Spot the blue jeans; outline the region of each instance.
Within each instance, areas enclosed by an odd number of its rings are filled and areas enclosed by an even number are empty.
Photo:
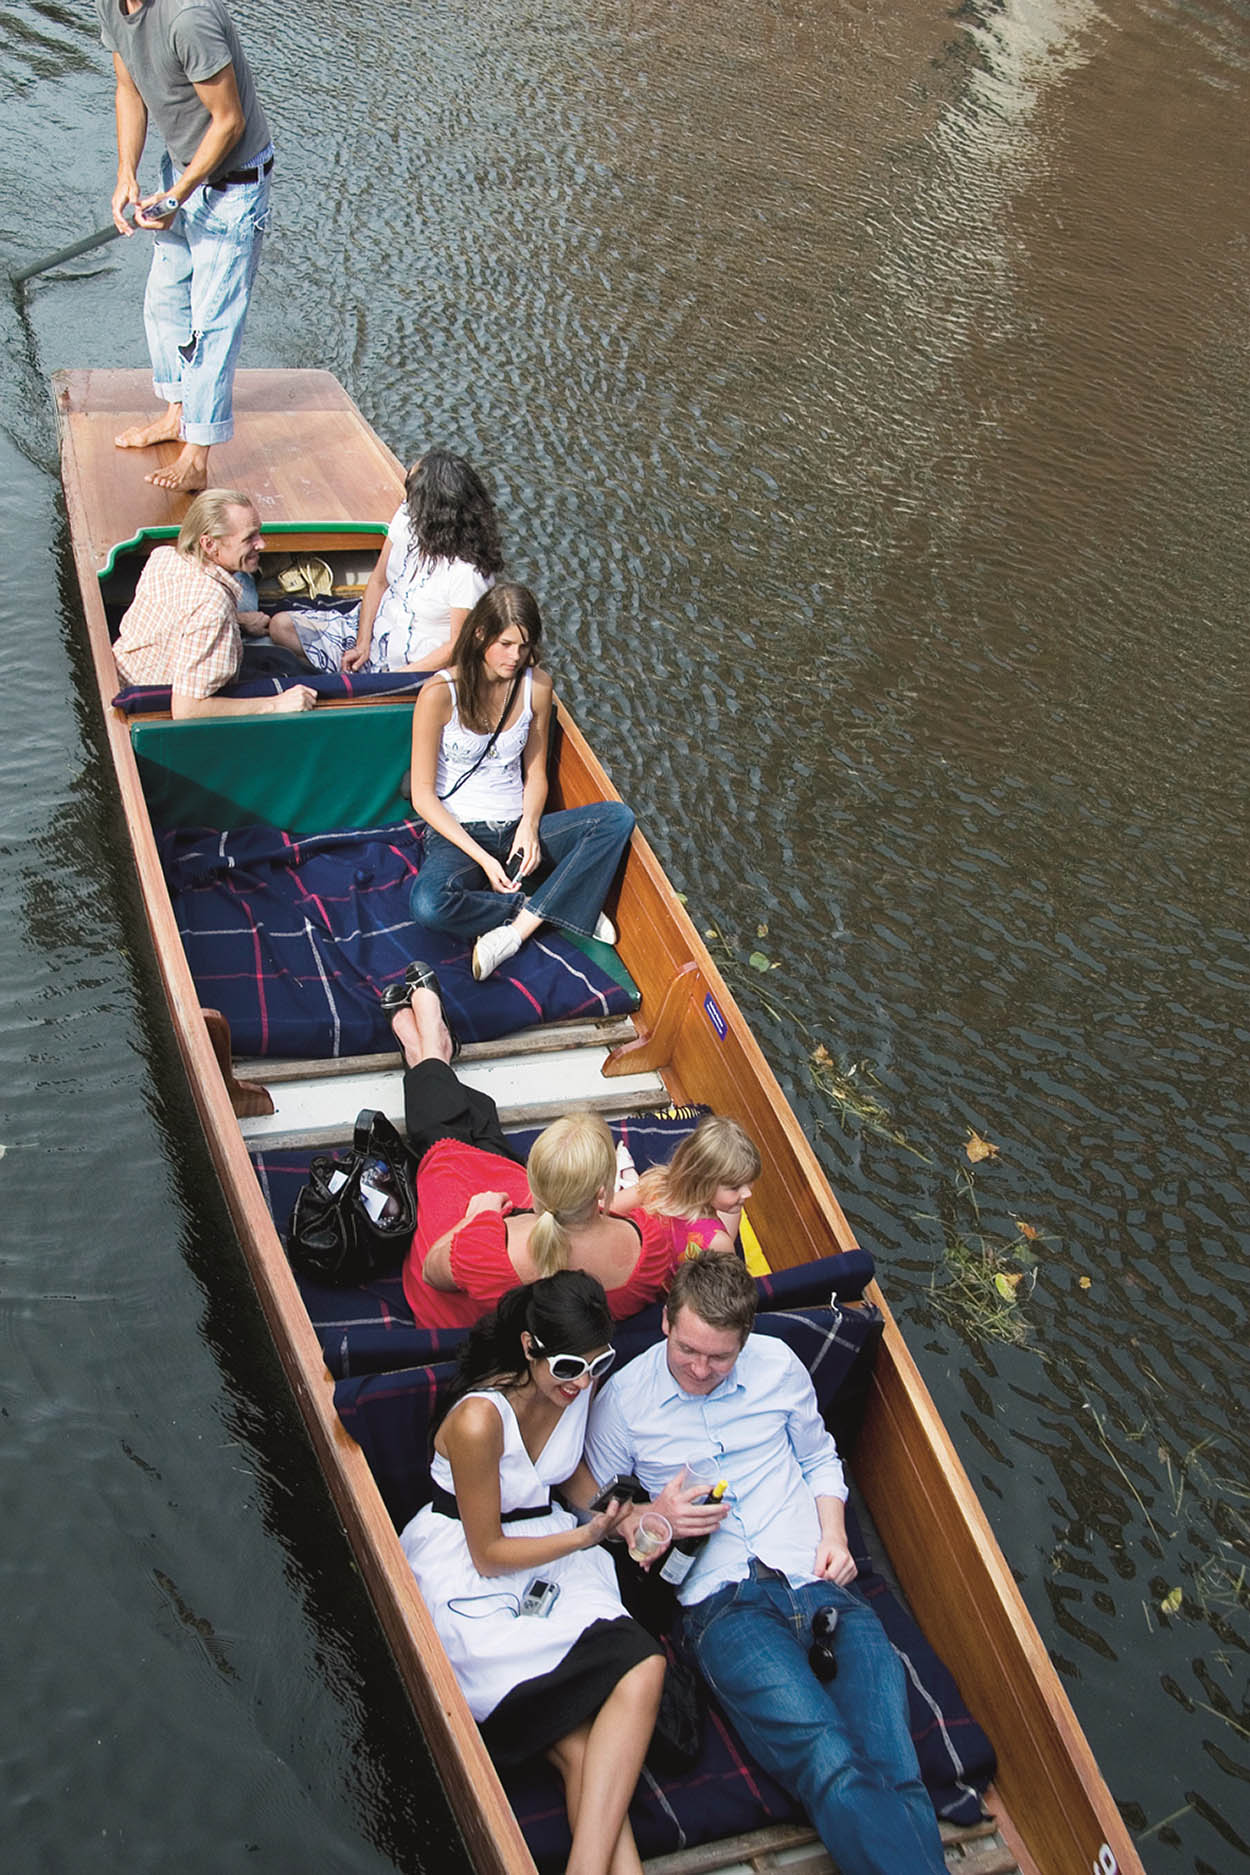
[[[156,395],[168,403],[182,403],[182,436],[191,443],[209,445],[226,441],[233,435],[232,392],[234,374],[268,214],[270,176],[262,176],[256,183],[233,184],[223,189],[198,188],[185,202],[167,229],[156,234],[145,296],[144,317]],[[175,170],[166,152],[161,165],[162,187],[171,189]],[[266,150],[240,168],[257,166],[273,153]]]
[[[538,826],[543,861],[518,894],[499,894],[487,887],[479,864],[433,829],[426,828],[425,853],[409,901],[415,922],[469,941],[513,918],[522,909],[568,930],[590,937],[635,824],[633,813],[621,802],[600,802],[543,815]],[[475,842],[501,862],[506,861],[518,822],[464,824]]]
[[[779,1577],[758,1577],[753,1563],[752,1575],[683,1610],[682,1632],[700,1670],[758,1762],[801,1803],[842,1875],[946,1875],[935,1813],[921,1779],[908,1728],[904,1669],[875,1615],[856,1590],[822,1582],[794,1589]],[[838,1609],[835,1643],[838,1673],[830,1683],[819,1682],[808,1665],[812,1615],[822,1606]]]

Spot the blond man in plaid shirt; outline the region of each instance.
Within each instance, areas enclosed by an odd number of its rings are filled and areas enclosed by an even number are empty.
[[[125,685],[172,686],[171,711],[174,718],[232,714],[289,713],[313,708],[317,699],[313,689],[299,684],[269,699],[225,699],[216,693],[236,679],[243,655],[238,606],[243,593],[235,573],[255,574],[264,545],[258,515],[249,497],[236,490],[205,490],[191,503],[174,546],[156,547],[144,567],[132,603],[123,618],[113,655]],[[249,625],[269,623],[246,615]]]

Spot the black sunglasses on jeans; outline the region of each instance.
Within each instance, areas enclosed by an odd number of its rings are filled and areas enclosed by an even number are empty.
[[[813,1643],[809,1651],[809,1666],[818,1679],[827,1683],[837,1676],[838,1665],[834,1647],[834,1637],[838,1620],[837,1608],[827,1607],[817,1611],[812,1620]]]

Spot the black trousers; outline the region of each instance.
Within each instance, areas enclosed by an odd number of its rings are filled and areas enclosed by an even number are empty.
[[[437,1141],[448,1137],[503,1156],[519,1164],[525,1164],[504,1136],[495,1102],[489,1096],[462,1084],[452,1068],[438,1059],[431,1059],[404,1070],[405,1127],[410,1145],[419,1158]]]

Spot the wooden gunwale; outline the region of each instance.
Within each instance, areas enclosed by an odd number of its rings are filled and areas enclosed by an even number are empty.
[[[283,1364],[476,1867],[484,1875],[532,1875],[532,1858],[452,1675],[365,1461],[334,1412],[332,1385],[253,1171],[207,1033],[165,888],[125,718],[109,706],[118,685],[97,577],[115,544],[145,528],[175,526],[187,502],[118,472],[111,431],[144,412],[150,395],[146,373],[72,373],[54,380],[67,508],[94,669],[144,904],[180,1050],[219,1178]],[[1144,1875],[1143,1868],[956,1453],[880,1291],[873,1286],[886,1323],[868,1417],[855,1458],[855,1472],[905,1593],[957,1673],[962,1691],[998,1748],[1001,1771],[991,1799],[1023,1875]],[[620,954],[644,995],[636,1023],[643,1038],[668,995],[664,1079],[676,1101],[705,1099],[741,1120],[758,1140],[766,1168],[752,1203],[752,1219],[775,1267],[854,1247],[853,1231],[729,991],[644,837],[635,835],[619,895]],[[263,520],[315,516],[329,534],[339,523],[388,521],[401,493],[402,468],[328,373],[250,372],[238,378],[240,440],[214,452],[215,474],[254,495]],[[615,797],[615,791],[574,724],[562,715],[551,804]]]

